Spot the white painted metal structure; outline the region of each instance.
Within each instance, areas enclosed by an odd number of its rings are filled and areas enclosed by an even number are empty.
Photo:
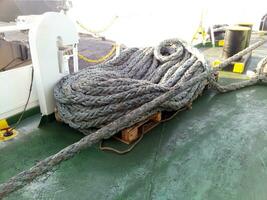
[[[31,75],[32,65],[27,65],[25,66],[13,69],[6,71],[0,72],[0,89],[1,93],[0,98],[0,119],[6,118],[14,115],[18,113],[23,111],[26,102],[30,87],[31,79]],[[34,82],[30,100],[27,107],[28,109],[34,107],[38,106],[38,100],[36,88]]]
[[[43,115],[47,115],[54,112],[54,108],[53,87],[61,78],[69,73],[68,60],[69,57],[73,56],[74,64],[74,71],[78,71],[78,65],[77,46],[79,37],[75,25],[68,17],[61,13],[49,12],[39,16],[21,17],[19,18],[24,20],[24,22],[20,20],[19,23],[8,26],[0,27],[0,32],[27,30],[29,30],[29,39],[32,61],[32,65],[30,65],[2,72],[0,72],[0,89],[1,93],[0,106],[0,119],[8,117],[22,111],[28,95],[29,90],[32,66],[34,67],[34,82],[32,94],[29,103],[28,108],[38,105],[38,99],[42,114]]]
[[[29,40],[34,71],[35,82],[37,88],[38,98],[42,114],[44,115],[48,115],[54,112],[55,105],[53,95],[53,89],[55,85],[61,78],[69,73],[69,68],[67,60],[69,56],[64,54],[67,52],[72,52],[74,63],[74,71],[78,71],[78,64],[77,49],[78,39],[79,39],[75,24],[70,20],[63,14],[59,13],[45,13],[35,21],[29,32]]]

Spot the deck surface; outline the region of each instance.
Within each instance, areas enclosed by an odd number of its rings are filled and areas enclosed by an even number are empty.
[[[193,103],[193,109],[179,113],[174,119],[160,125],[147,134],[131,153],[122,156],[100,151],[97,144],[83,151],[72,159],[63,163],[52,172],[45,175],[18,191],[10,195],[7,199],[60,199],[64,200],[73,199],[88,199],[92,200],[109,199],[148,199],[215,200],[225,199],[230,200],[248,199],[265,200],[267,196],[267,92],[266,86],[255,86],[226,94],[217,94],[213,91],[207,91]],[[83,137],[83,135],[63,124],[52,122],[41,128],[37,128],[40,116],[36,115],[23,121],[20,125],[18,137],[11,141],[0,143],[0,179],[1,183],[21,171],[29,168],[38,161],[56,152]],[[123,147],[112,141],[108,143],[118,147]],[[253,58],[257,59],[258,54]]]

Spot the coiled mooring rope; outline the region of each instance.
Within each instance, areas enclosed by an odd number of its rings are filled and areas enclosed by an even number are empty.
[[[0,199],[29,183],[37,177],[47,172],[63,161],[69,159],[84,149],[105,138],[108,138],[124,128],[128,127],[151,116],[154,112],[163,109],[173,109],[185,106],[196,98],[203,90],[207,83],[222,92],[234,90],[249,85],[246,81],[222,87],[215,81],[216,70],[211,70],[199,54],[179,40],[166,40],[158,48],[130,49],[122,52],[121,56],[96,67],[85,69],[75,74],[63,78],[55,88],[55,97],[57,101],[57,105],[62,119],[71,126],[77,128],[87,134],[92,127],[103,127],[84,137],[79,141],[63,149],[57,153],[39,162],[31,168],[20,173],[0,185]],[[251,79],[254,84],[261,82],[267,82],[266,70],[263,70],[267,63],[267,58],[264,58],[259,64],[256,75]],[[100,97],[104,94],[114,95],[116,101],[112,101],[111,98]],[[108,114],[107,121],[113,120],[110,123],[103,121],[103,111]],[[88,110],[86,106],[97,110],[102,113],[99,115],[96,110],[87,114]],[[135,94],[140,94],[143,96],[137,95],[135,99],[130,93],[127,93],[126,88],[130,90]],[[116,105],[117,110],[108,106],[109,104]],[[248,52],[244,50],[237,56],[241,56]],[[98,100],[91,102],[94,95]],[[94,124],[86,120],[87,118],[94,121]],[[133,108],[126,100],[134,104]],[[113,112],[116,112],[117,118],[114,118]],[[230,58],[225,62],[231,62]],[[149,61],[148,57],[154,58]],[[100,107],[104,110],[101,112]],[[151,67],[143,67],[149,65]],[[220,65],[223,67],[224,63]],[[91,116],[98,116],[94,118]]]
[[[173,87],[178,85],[182,85],[194,77],[210,70],[202,55],[185,43],[179,40],[171,39],[162,42],[158,47],[154,48],[150,47],[146,48],[131,48],[123,51],[119,57],[105,63],[87,68],[75,74],[64,77],[56,86],[54,90],[54,94],[59,117],[73,128],[78,129],[84,133],[89,133],[96,128],[100,128],[140,106],[167,92]],[[185,103],[189,104],[202,92],[207,83],[207,79],[201,82],[197,82],[191,87],[171,99],[169,99],[159,107],[155,108],[153,112],[164,110],[179,110]]]

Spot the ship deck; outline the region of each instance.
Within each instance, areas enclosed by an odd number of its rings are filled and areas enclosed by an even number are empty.
[[[11,194],[7,199],[88,199],[92,200],[107,199],[165,199],[202,200],[225,199],[229,200],[246,199],[266,200],[267,193],[267,86],[254,86],[234,92],[219,94],[214,91],[207,91],[193,103],[193,109],[181,112],[171,120],[161,124],[144,136],[141,142],[129,153],[125,155],[118,155],[113,153],[100,151],[99,143],[81,152],[73,158],[56,167],[52,172],[47,173],[20,190]],[[18,127],[19,134],[15,139],[0,143],[0,182],[2,183],[18,173],[29,168],[37,162],[58,151],[83,137],[81,133],[70,128],[66,125],[55,121],[50,122],[41,127],[37,127],[42,115],[36,114],[23,120]],[[249,68],[254,68],[259,59],[267,54],[267,48],[266,44],[253,53]],[[222,48],[207,48],[202,51],[209,59],[218,55]],[[128,147],[113,140],[107,142],[118,148],[126,148]]]

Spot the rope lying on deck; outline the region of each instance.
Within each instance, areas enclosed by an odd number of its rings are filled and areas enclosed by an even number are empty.
[[[59,116],[64,122],[86,134],[90,133],[96,128],[100,128],[140,106],[167,92],[173,87],[184,84],[194,77],[210,70],[203,57],[194,49],[188,46],[182,41],[174,39],[163,41],[157,48],[131,48],[122,52],[120,56],[106,63],[87,68],[75,74],[64,77],[56,86],[54,90],[54,95]],[[203,90],[208,79],[196,82],[190,87],[168,100],[158,107],[154,108],[151,112],[155,112],[163,110],[177,110],[192,102]]]
[[[138,65],[143,59],[135,59],[134,52],[136,56],[141,54],[140,49],[129,49],[122,53],[121,56],[104,64],[84,70],[73,75],[68,76],[62,79],[55,89],[55,96],[57,100],[57,104],[60,114],[64,121],[86,133],[90,132],[91,126],[86,125],[86,118],[94,120],[93,116],[99,116],[97,112],[108,112],[109,120],[113,119],[113,121],[107,124],[100,120],[95,120],[94,127],[103,127],[86,136],[76,143],[72,144],[53,155],[39,162],[31,168],[20,173],[10,179],[6,182],[0,185],[0,199],[29,183],[37,177],[47,172],[63,161],[71,158],[82,150],[103,139],[110,137],[119,131],[136,123],[145,119],[157,110],[166,109],[173,109],[185,106],[193,101],[203,90],[207,82],[220,91],[222,86],[216,83],[215,79],[216,71],[211,70],[197,53],[178,40],[166,40],[156,49],[146,48],[141,50],[143,58],[153,57],[152,62],[157,64],[149,64],[152,69],[144,67],[138,70],[135,66],[146,66],[145,61],[143,65]],[[124,92],[129,86],[134,94],[142,94],[143,96],[137,99],[133,98],[129,93],[119,96],[118,101],[123,102],[131,98],[135,104],[134,108],[127,104],[119,104],[118,109],[115,114],[119,118],[112,119],[114,110],[110,113],[110,107],[104,108],[112,101],[109,97],[102,101],[102,98],[98,98],[96,102],[92,102],[91,96],[98,94],[108,94],[112,95],[114,90],[119,95],[119,91]],[[263,82],[267,82],[266,74],[263,73],[263,67],[266,65],[267,57],[261,63],[256,74],[254,83]],[[240,88],[248,83],[243,82],[223,88],[228,91]],[[90,112],[88,116],[86,114],[88,112],[87,105],[99,109],[93,113]],[[112,85],[112,90],[107,90],[111,84],[110,80],[114,80],[116,84]],[[73,119],[70,115],[72,111],[77,113]],[[121,63],[132,63],[131,68]],[[74,102],[74,108],[71,107],[70,102]],[[142,70],[147,70],[147,73],[141,73]],[[130,87],[129,83],[134,84],[134,87]],[[121,88],[119,83],[125,83]],[[128,113],[125,107],[131,109]],[[100,106],[95,106],[98,101]],[[65,98],[62,94],[68,94]],[[117,101],[112,103],[115,106]],[[154,71],[159,72],[154,75]],[[136,76],[136,80],[131,79]],[[121,112],[126,112],[122,115],[121,116]],[[114,71],[112,65],[116,69]],[[142,100],[142,104],[138,102]],[[89,90],[86,84],[88,84]]]
[[[266,64],[267,62],[267,57],[265,57],[259,62],[257,67],[255,76],[248,80],[243,81],[230,84],[223,86],[219,84],[215,81],[210,81],[210,85],[217,90],[222,93],[237,90],[246,87],[254,85],[260,83],[266,83],[267,81],[267,73],[262,69],[267,68]],[[227,59],[217,67],[213,71],[218,71],[223,69],[233,62],[237,60],[243,56],[249,53],[253,50],[264,44],[267,40],[260,40],[247,48]]]

